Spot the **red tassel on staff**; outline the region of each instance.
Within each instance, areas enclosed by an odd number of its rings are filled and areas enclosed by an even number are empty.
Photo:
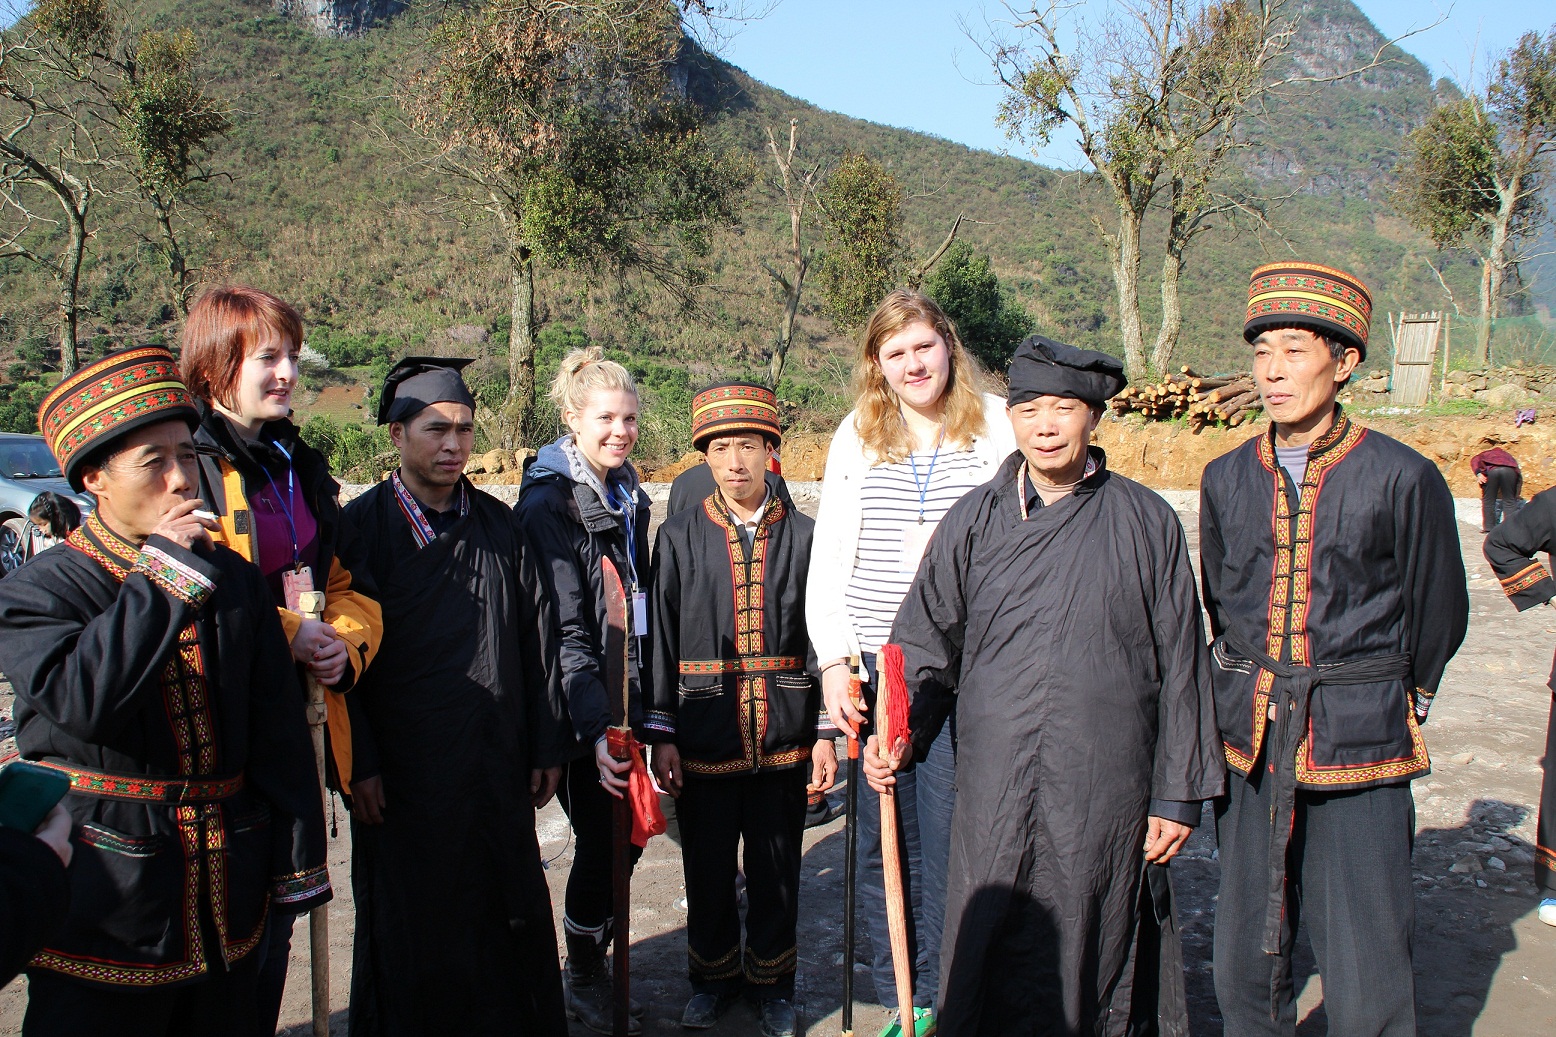
[[[889,931],[897,993],[900,1028],[905,1037],[914,1033],[914,1008],[912,988],[912,955],[909,947],[907,910],[902,871],[901,843],[896,799],[891,791],[881,793],[880,807],[884,882]],[[900,645],[888,644],[882,647],[879,657],[882,677],[877,697],[877,729],[882,757],[895,757],[898,742],[909,737],[909,707],[903,655]]]
[[[607,728],[607,747],[614,759],[631,759],[633,766],[628,778],[629,786],[627,794],[631,808],[632,820],[631,843],[640,848],[645,848],[650,838],[667,831],[667,823],[644,761],[641,743],[637,742],[630,728]]]

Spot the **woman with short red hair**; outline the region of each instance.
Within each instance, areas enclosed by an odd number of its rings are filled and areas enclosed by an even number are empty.
[[[366,560],[339,508],[338,487],[323,456],[303,441],[290,418],[303,336],[302,320],[295,308],[268,292],[245,286],[224,286],[206,291],[192,307],[182,335],[181,367],[185,381],[200,405],[201,423],[195,433],[201,473],[199,493],[222,527],[212,537],[257,564],[270,586],[298,668],[326,686],[331,786],[355,797],[354,808],[377,810],[382,801],[374,766],[359,751],[354,760],[347,693],[375,653],[382,634],[381,612],[367,575]],[[274,1033],[279,1015],[293,920],[284,900],[273,901],[259,980],[261,1033]],[[297,596],[308,589],[326,592],[322,621],[303,617]]]

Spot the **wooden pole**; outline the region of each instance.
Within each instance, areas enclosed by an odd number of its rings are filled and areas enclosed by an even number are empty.
[[[880,815],[885,898],[901,1031],[905,1037],[915,1034],[912,977],[913,959],[909,944],[906,899],[902,873],[903,866],[897,805],[893,789],[880,793]],[[884,674],[878,674],[875,727],[883,755],[895,753],[895,746],[886,744],[891,735],[887,728],[889,686]]]
[[[632,815],[629,800],[624,793],[613,801],[613,981],[613,1037],[627,1037],[630,1031],[630,900]],[[632,759],[630,749],[625,757],[616,758]]]
[[[309,911],[311,992],[312,998],[312,1032],[315,1037],[329,1037],[330,1005],[328,905],[321,905]],[[308,702],[306,714],[312,737],[316,765],[320,786],[327,803],[325,755],[325,734],[326,712],[324,690],[319,681],[310,676],[307,681]],[[321,621],[326,595],[320,591],[304,591],[299,594],[299,612],[307,619]]]

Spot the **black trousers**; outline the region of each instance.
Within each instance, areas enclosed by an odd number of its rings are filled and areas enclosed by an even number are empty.
[[[1485,470],[1486,480],[1482,487],[1482,506],[1483,510],[1482,531],[1487,533],[1497,525],[1517,512],[1519,475],[1515,469],[1503,466],[1492,466]]]
[[[1268,880],[1271,802],[1267,781],[1248,781],[1233,773],[1228,794],[1216,806],[1221,876],[1214,935],[1214,983],[1227,1037],[1293,1037],[1297,1014],[1290,962],[1298,925],[1305,925],[1322,979],[1329,1033],[1349,1037],[1414,1037],[1416,1030],[1412,955],[1414,916],[1411,857],[1415,818],[1412,794],[1408,784],[1326,794],[1298,791],[1289,854],[1287,885],[1287,923],[1282,956],[1262,952]]]
[[[613,847],[613,805],[617,800],[604,789],[592,754],[567,763],[558,792],[558,799],[573,828],[575,850],[564,899],[564,932],[570,959],[602,955],[610,940],[613,917],[612,861]],[[641,856],[642,850],[634,846],[630,852],[633,866]],[[587,962],[573,961],[575,969]]]
[[[1543,897],[1556,896],[1556,693],[1553,694],[1543,767],[1542,793],[1538,820],[1535,879]]]
[[[675,808],[680,830],[688,912],[688,959],[691,984],[696,993],[735,994],[743,988],[750,999],[793,998],[797,957],[798,898],[808,767],[720,778],[687,775]],[[736,892],[737,851],[743,838],[748,902],[744,954]]]
[[[260,961],[257,953],[251,953],[225,971],[218,963],[205,979],[182,986],[139,989],[112,989],[84,983],[45,969],[28,970],[28,1002],[22,1028],[23,1037],[84,1037],[88,1035],[111,1035],[115,1037],[248,1037],[256,1027],[256,982]]]

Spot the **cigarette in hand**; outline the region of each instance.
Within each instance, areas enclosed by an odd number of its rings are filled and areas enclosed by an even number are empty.
[[[209,511],[201,510],[194,510],[189,513],[194,517],[201,520],[214,522],[218,518],[215,514]]]

